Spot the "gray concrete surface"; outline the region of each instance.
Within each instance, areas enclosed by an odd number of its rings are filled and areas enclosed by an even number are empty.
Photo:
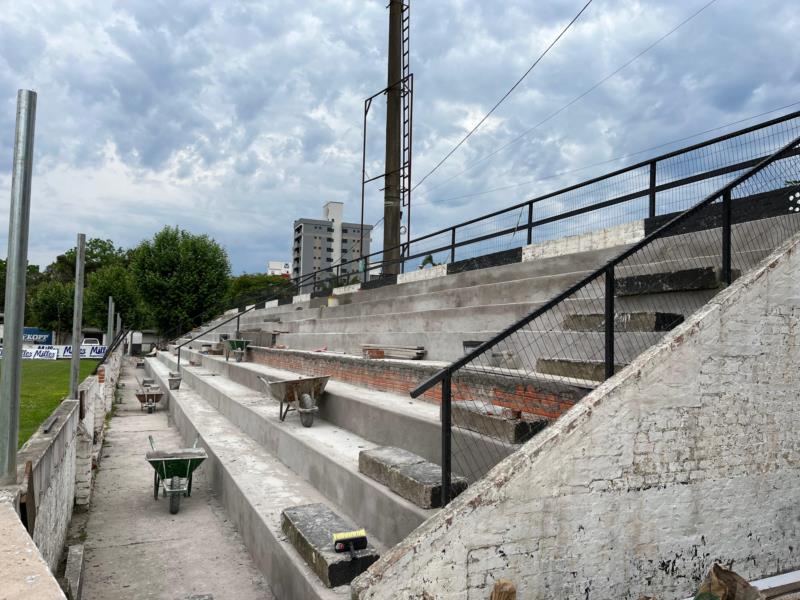
[[[153,470],[144,460],[145,452],[149,449],[147,436],[152,435],[158,447],[165,449],[183,446],[178,432],[168,424],[167,413],[163,408],[155,414],[142,413],[134,394],[136,383],[134,375],[142,376],[145,372],[135,370],[132,365],[125,365],[121,380],[125,387],[120,390],[123,399],[110,423],[96,482],[86,530],[83,599],[89,600],[158,598],[180,600],[204,594],[213,596],[214,600],[249,600],[273,598],[264,579],[254,565],[241,539],[216,498],[212,493],[204,465],[196,472],[192,497],[182,499],[180,512],[174,516],[169,513],[166,499],[153,500]]]

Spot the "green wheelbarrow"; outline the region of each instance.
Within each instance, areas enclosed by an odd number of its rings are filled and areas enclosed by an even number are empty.
[[[181,496],[191,496],[193,473],[207,457],[205,450],[197,447],[197,440],[195,443],[195,447],[168,451],[156,449],[152,436],[148,436],[152,450],[146,454],[146,459],[155,470],[153,487],[154,499],[158,501],[159,489],[163,489],[163,497],[169,497],[169,510],[172,515],[179,512]]]
[[[227,362],[231,353],[233,353],[237,362],[241,362],[245,354],[247,348],[250,343],[250,340],[242,339],[229,339],[227,340],[226,362]]]

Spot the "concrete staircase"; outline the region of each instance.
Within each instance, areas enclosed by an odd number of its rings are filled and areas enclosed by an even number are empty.
[[[230,360],[188,349],[183,357],[181,389],[169,391],[168,407],[187,445],[197,438],[210,455],[207,463],[215,489],[257,564],[267,578],[277,598],[335,598],[349,595],[349,581],[370,565],[385,550],[401,541],[438,510],[440,474],[439,415],[435,405],[383,392],[372,391],[333,380],[328,385],[311,428],[302,427],[296,412],[279,421],[278,402],[268,396],[264,381],[295,379],[301,375],[263,365]],[[493,444],[498,458],[455,480],[454,486],[459,492],[481,477],[498,460],[510,454],[519,445],[466,430],[457,435],[464,448],[479,442]],[[355,561],[331,551],[331,531],[366,529],[370,546]],[[170,372],[177,371],[177,358],[172,352],[162,352],[146,361],[147,371],[166,391]]]

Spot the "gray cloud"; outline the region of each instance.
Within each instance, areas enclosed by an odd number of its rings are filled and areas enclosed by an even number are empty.
[[[384,2],[355,0],[291,3],[259,0],[222,2],[123,0],[110,5],[73,0],[39,4],[28,11],[7,0],[0,16],[0,117],[0,153],[10,165],[16,88],[31,87],[39,91],[31,258],[44,264],[73,243],[77,229],[131,246],[168,223],[210,234],[229,248],[235,272],[263,270],[266,260],[289,258],[291,221],[300,216],[317,216],[326,200],[346,201],[346,218],[358,220],[362,100],[385,85],[387,14]],[[622,165],[617,163],[556,177],[552,174],[578,169],[800,99],[800,51],[794,40],[800,21],[791,4],[778,0],[750,3],[722,0],[597,90],[515,144],[464,173],[459,172],[557,110],[701,6],[702,0],[675,3],[664,0],[596,0],[580,21],[482,130],[415,194],[414,233],[421,234]],[[478,2],[445,0],[412,3],[412,68],[415,73],[415,175],[429,170],[509,87],[579,7],[573,0],[532,4],[526,0]],[[370,125],[370,170],[380,172],[382,112],[376,103]],[[367,218],[374,223],[381,217],[382,203],[377,187],[370,190]],[[480,196],[450,199],[538,178],[542,181]],[[0,184],[9,189],[9,173],[0,171]],[[4,231],[8,212],[0,210],[0,231]]]

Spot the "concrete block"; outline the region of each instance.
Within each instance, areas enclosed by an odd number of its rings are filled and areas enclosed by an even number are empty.
[[[309,293],[304,293],[306,294],[301,294],[293,296],[292,299],[292,303],[297,303],[310,301],[311,299],[311,294]]]
[[[359,455],[359,471],[371,478],[389,487],[393,492],[423,508],[436,508],[441,506],[441,467],[409,451],[393,447],[379,447],[369,450],[361,451]],[[459,476],[452,476],[451,494],[453,498],[467,488],[467,480]]]
[[[338,553],[334,551],[332,537],[334,533],[352,531],[360,528],[335,513],[325,504],[311,504],[285,508],[281,514],[281,524],[283,532],[300,555],[318,576],[325,586],[332,587],[349,584],[356,576],[363,572],[380,557],[371,544],[366,549],[356,551],[353,559],[349,553]]]
[[[68,552],[64,578],[65,577],[67,597],[71,600],[80,600],[82,596],[82,588],[84,568],[84,544],[77,544],[69,547]]]
[[[519,413],[512,413],[505,408],[477,401],[460,401],[452,403],[452,420],[454,425],[514,444],[521,444],[546,427],[550,422],[548,418],[532,416],[524,420],[519,418]]]
[[[713,267],[698,267],[667,272],[653,273],[648,273],[617,278],[616,283],[616,292],[618,296],[625,296],[682,291],[693,291],[719,288],[721,284],[720,270]],[[738,275],[738,271],[734,276]]]
[[[332,293],[334,296],[348,294],[358,292],[361,288],[361,283],[356,283],[354,284],[333,288]]]
[[[616,313],[614,320],[614,330],[621,332],[636,332],[667,331],[682,323],[684,319],[683,315],[673,313],[653,312],[636,312],[632,313]],[[564,329],[572,331],[604,331],[605,315],[601,314],[573,314],[566,317],[563,323]]]
[[[605,380],[605,363],[601,361],[588,361],[557,358],[555,359],[538,359],[536,369],[539,373],[586,380],[601,381]],[[615,364],[615,373],[620,371],[626,365]]]
[[[397,280],[398,284],[427,280],[448,275],[447,274],[447,264],[442,264],[431,267],[407,272],[398,275]]]

